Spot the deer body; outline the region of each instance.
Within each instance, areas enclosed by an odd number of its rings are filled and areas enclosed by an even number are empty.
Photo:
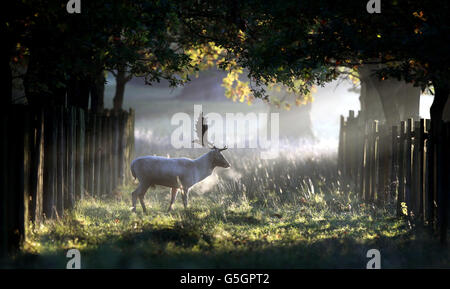
[[[132,194],[132,210],[135,211],[137,198],[139,199],[144,212],[146,211],[144,200],[144,196],[149,187],[153,187],[156,185],[166,186],[171,188],[171,202],[169,206],[169,212],[175,200],[178,190],[181,190],[184,207],[186,208],[188,204],[188,194],[191,187],[202,180],[211,175],[215,167],[218,166],[226,168],[230,166],[221,153],[221,149],[213,148],[212,150],[196,159],[180,158],[168,158],[156,156],[146,156],[135,159],[131,164],[131,171],[134,177],[139,180],[139,186]]]

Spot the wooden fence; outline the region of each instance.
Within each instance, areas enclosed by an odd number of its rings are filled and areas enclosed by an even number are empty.
[[[448,151],[450,147],[450,123],[441,123],[443,133],[439,142],[433,142],[429,133],[431,121],[423,119],[416,121],[410,119],[401,122],[399,126],[388,127],[376,121],[365,123],[360,114],[356,116],[351,110],[348,118],[341,117],[338,154],[338,167],[345,189],[357,192],[362,200],[382,205],[394,202],[398,216],[405,215],[415,222],[428,226],[440,234],[440,240],[446,243],[450,204],[448,196],[450,192],[449,180],[450,176],[450,155]]]
[[[81,199],[87,194],[100,197],[112,194],[119,186],[127,183],[132,178],[129,168],[130,163],[134,156],[134,111],[115,113],[108,111],[101,113],[95,113],[72,107],[52,107],[36,110],[24,105],[15,105],[4,109],[0,113],[0,193],[0,255],[5,255],[19,248],[30,222],[37,225],[46,218],[57,218],[63,216],[65,210],[73,208],[76,201]]]

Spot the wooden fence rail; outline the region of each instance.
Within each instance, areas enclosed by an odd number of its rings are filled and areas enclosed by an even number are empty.
[[[445,243],[447,239],[450,203],[448,196],[450,192],[449,180],[450,176],[450,123],[441,123],[443,133],[438,141],[433,141],[430,136],[430,120],[421,119],[417,121],[410,119],[401,122],[399,126],[388,127],[375,120],[371,123],[365,123],[360,115],[356,116],[351,110],[347,119],[341,116],[338,154],[338,172],[341,176],[345,189],[357,192],[363,201],[384,205],[388,203],[395,203],[398,217],[405,215],[416,223],[422,224],[431,228],[440,235],[440,240]]]
[[[87,194],[100,197],[112,194],[119,186],[124,185],[130,181],[129,165],[134,156],[134,111],[114,113],[106,110],[102,113],[95,113],[72,107],[52,107],[36,110],[24,105],[15,105],[8,108],[3,108],[0,115],[0,255],[4,256],[18,249],[24,238],[29,223],[38,224],[44,219],[63,216],[65,210],[73,208],[75,202],[81,199]]]

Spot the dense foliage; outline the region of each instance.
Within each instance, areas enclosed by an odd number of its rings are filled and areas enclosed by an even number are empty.
[[[307,95],[314,84],[321,85],[334,79],[344,71],[342,67],[355,70],[361,65],[377,64],[380,78],[395,77],[425,88],[432,85],[439,96],[435,101],[444,104],[448,96],[449,62],[448,50],[449,25],[448,20],[449,4],[432,1],[383,1],[382,14],[369,14],[366,10],[366,3],[353,1],[285,1],[274,3],[267,1],[127,1],[85,1],[81,14],[68,15],[62,2],[26,0],[14,3],[13,13],[7,15],[5,28],[8,53],[4,55],[4,64],[21,62],[28,67],[24,76],[28,102],[38,99],[53,99],[71,87],[82,89],[83,85],[77,85],[78,80],[96,83],[104,81],[101,75],[105,70],[124,71],[145,77],[148,83],[168,79],[172,85],[182,84],[196,70],[215,65],[231,72],[224,82],[230,98],[251,100],[250,91],[257,97],[266,97],[265,87],[272,83],[282,83],[300,95]],[[242,82],[238,76],[248,73],[247,82]],[[437,111],[431,116],[438,118],[442,112]],[[81,103],[86,106],[86,99]]]
[[[149,83],[167,78],[174,85],[180,82],[175,75],[189,65],[189,59],[176,44],[177,20],[176,8],[171,1],[84,1],[81,14],[68,14],[64,2],[24,0],[15,4],[11,13],[6,20],[7,43],[9,50],[4,56],[10,62],[26,66],[26,74],[21,76],[24,80],[26,96],[29,103],[38,105],[61,102],[66,91],[69,97],[69,103],[87,108],[89,89],[85,92],[86,87],[93,87],[93,92],[104,84],[104,71],[125,69],[136,75],[143,75]],[[10,101],[11,93],[3,95],[5,102]]]

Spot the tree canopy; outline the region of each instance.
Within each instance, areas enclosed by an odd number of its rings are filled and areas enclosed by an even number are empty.
[[[437,5],[435,1],[383,1],[383,12],[379,14],[370,14],[366,12],[365,4],[352,1],[288,1],[276,4],[263,1],[233,1],[234,5],[220,4],[213,1],[206,1],[186,3],[186,24],[192,32],[197,41],[205,40],[212,41],[226,48],[239,58],[239,64],[248,69],[255,80],[268,81],[273,80],[290,83],[293,77],[320,83],[327,81],[339,74],[338,67],[343,66],[352,68],[364,64],[384,64],[382,72],[386,76],[397,77],[424,87],[430,85],[432,80],[448,74],[449,65],[448,60],[448,4]]]
[[[43,1],[25,0],[14,5],[12,14],[6,21],[5,26],[9,51],[4,57],[13,63],[24,63],[27,67],[27,74],[23,77],[28,102],[44,104],[53,102],[75,83],[80,81],[84,83],[74,86],[81,87],[90,86],[106,70],[121,69],[125,66],[132,74],[144,76],[149,83],[163,79],[168,79],[172,85],[180,84],[180,79],[175,75],[189,66],[189,58],[177,44],[177,7],[170,1],[84,1],[81,14],[68,14],[64,3],[52,1]]]
[[[313,85],[321,85],[363,65],[375,65],[378,77],[402,79],[424,89],[433,86],[436,96],[432,118],[439,118],[449,93],[449,25],[448,20],[449,4],[435,1],[382,1],[382,13],[368,14],[365,1],[288,0],[280,2],[246,0],[218,1],[211,0],[159,1],[140,0],[136,1],[83,1],[83,13],[70,15],[65,10],[65,3],[46,1],[25,0],[14,5],[15,15],[6,18],[8,61],[19,62],[25,58],[28,66],[25,80],[27,93],[30,99],[39,99],[49,93],[60,94],[59,89],[69,88],[72,80],[87,79],[95,84],[103,70],[123,70],[145,77],[148,83],[167,78],[172,85],[182,84],[197,70],[215,65],[230,72],[224,82],[229,98],[251,101],[252,97],[266,97],[265,88],[274,83],[283,84],[300,95],[307,96]],[[240,77],[245,73],[248,81],[242,81]]]

